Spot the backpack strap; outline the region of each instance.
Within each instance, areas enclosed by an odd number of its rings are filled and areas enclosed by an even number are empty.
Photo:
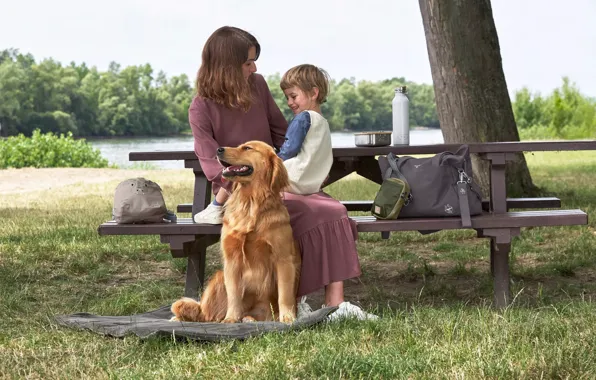
[[[387,170],[391,170],[396,173],[397,177],[402,180],[406,182],[408,182],[407,181],[406,177],[402,174],[397,165],[397,158],[393,153],[389,153],[387,156],[387,160],[389,164],[390,168]]]
[[[459,202],[461,216],[462,222],[462,227],[467,228],[472,228],[471,219],[469,202],[468,193],[468,180],[470,180],[465,173],[463,169],[458,169],[459,173],[459,179],[457,183],[457,187]]]
[[[409,183],[407,179],[399,169],[397,165],[397,157],[392,153],[387,154],[387,159],[389,166],[386,173],[388,179],[392,171],[394,172],[398,178],[405,182],[409,187]],[[413,195],[410,187],[404,206],[407,206],[412,199],[413,199]]]

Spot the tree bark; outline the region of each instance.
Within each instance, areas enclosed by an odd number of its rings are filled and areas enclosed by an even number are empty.
[[[520,141],[503,70],[497,33],[494,22],[490,0],[419,0],[425,33],[434,87],[438,115],[445,143],[454,143]],[[536,194],[539,190],[534,186],[524,155],[519,153],[516,161],[507,165],[507,178],[508,196],[530,196]],[[489,187],[489,175],[488,164],[473,155],[474,177],[486,194]]]

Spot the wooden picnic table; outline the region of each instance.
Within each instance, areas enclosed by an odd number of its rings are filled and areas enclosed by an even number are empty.
[[[556,198],[528,198],[508,199],[505,175],[506,163],[515,159],[516,155],[523,152],[596,150],[596,140],[583,141],[498,142],[468,143],[470,152],[489,162],[490,182],[487,212],[473,218],[473,226],[479,237],[490,237],[490,250],[491,272],[494,277],[495,306],[505,307],[510,302],[509,281],[509,255],[512,237],[518,235],[521,227],[559,225],[584,225],[588,223],[586,214],[580,210],[564,210],[509,212],[509,206],[525,208],[560,207],[560,200]],[[162,243],[169,243],[174,257],[188,257],[188,263],[185,294],[189,296],[195,296],[198,288],[204,280],[206,248],[217,241],[220,227],[194,224],[191,219],[180,220],[174,225],[117,225],[113,222],[104,223],[99,228],[100,234],[112,235],[127,234],[160,234]],[[371,147],[333,147],[333,162],[328,185],[354,172],[376,183],[382,183],[381,173],[376,157],[391,152],[399,156],[406,155],[435,154],[447,151],[455,152],[462,144],[435,144],[431,145]],[[185,168],[192,169],[195,177],[191,211],[193,216],[205,208],[211,201],[211,183],[207,180],[194,151],[154,151],[150,152],[129,152],[129,161],[143,161],[182,160]],[[353,217],[357,220],[359,232],[381,232],[388,236],[389,231],[417,230],[424,227],[442,229],[461,229],[460,219],[436,218],[412,220],[382,221],[368,220],[372,217]],[[364,204],[355,204],[353,210],[363,210]]]
[[[488,195],[490,200],[490,211],[494,213],[503,213],[507,211],[507,198],[505,172],[506,162],[514,160],[516,153],[532,151],[563,151],[596,150],[596,140],[578,141],[548,141],[526,142],[502,142],[468,143],[470,153],[475,153],[490,163],[490,191]],[[447,151],[455,152],[462,144],[431,144],[433,145],[369,147],[339,147],[333,148],[333,155],[334,159],[329,178],[328,185],[354,172],[372,181],[381,184],[382,180],[376,156],[385,155],[391,152],[398,156],[405,155],[435,154]],[[211,184],[204,175],[194,151],[155,151],[151,152],[129,152],[129,161],[144,161],[183,160],[185,168],[192,169],[195,176],[194,193],[192,205],[192,216],[205,208],[210,201]]]

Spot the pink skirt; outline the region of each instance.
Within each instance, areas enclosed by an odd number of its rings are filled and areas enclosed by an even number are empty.
[[[302,256],[302,264],[298,296],[303,296],[318,290],[333,282],[341,281],[360,276],[361,272],[356,246],[357,235],[356,224],[349,218],[345,207],[338,201],[323,192],[309,195],[297,195],[289,193],[284,193],[284,202],[290,214],[294,237],[299,243]]]

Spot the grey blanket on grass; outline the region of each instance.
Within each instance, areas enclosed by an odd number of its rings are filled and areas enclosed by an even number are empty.
[[[325,320],[328,315],[337,309],[337,307],[327,307],[319,309],[297,319],[291,324],[286,324],[279,322],[261,322],[226,324],[220,323],[176,322],[169,321],[173,315],[170,310],[170,304],[145,313],[126,316],[100,316],[87,313],[78,313],[67,315],[59,315],[54,318],[62,326],[79,329],[86,329],[103,335],[115,337],[123,337],[131,332],[141,338],[148,338],[154,336],[164,336],[206,341],[219,341],[229,339],[243,339],[260,335],[265,333],[298,330],[310,327]]]

